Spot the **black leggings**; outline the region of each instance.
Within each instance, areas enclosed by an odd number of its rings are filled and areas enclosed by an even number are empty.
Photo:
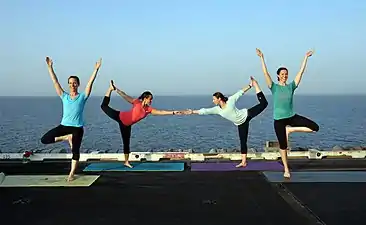
[[[55,143],[55,138],[67,135],[72,134],[72,150],[71,148],[72,154],[72,159],[78,161],[80,158],[80,148],[83,137],[84,131],[83,127],[76,127],[60,125],[50,130],[45,134],[42,136],[41,141],[44,144],[48,144]]]
[[[129,154],[130,152],[130,144],[131,130],[131,126],[127,126],[123,124],[119,117],[120,112],[109,107],[110,99],[110,97],[105,96],[103,100],[101,105],[101,109],[112,119],[116,121],[119,125],[120,131],[122,137],[123,143],[123,148],[124,154]]]
[[[248,149],[247,148],[247,143],[249,127],[250,120],[252,119],[264,111],[264,110],[268,105],[268,103],[263,93],[264,92],[260,92],[256,94],[259,102],[260,103],[256,105],[248,110],[248,115],[245,122],[242,124],[238,126],[239,135],[241,148],[241,154],[247,154]]]
[[[295,115],[289,118],[282,119],[278,120],[274,120],[274,127],[277,138],[279,143],[280,149],[284,150],[288,148],[286,133],[286,126],[297,127],[306,127],[316,132],[320,130],[318,124],[311,120],[305,117],[295,114]]]

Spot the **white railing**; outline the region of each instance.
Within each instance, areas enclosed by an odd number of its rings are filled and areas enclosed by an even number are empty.
[[[241,153],[216,153],[212,154],[208,153],[172,152],[132,152],[130,155],[130,161],[149,161],[174,160],[197,161],[203,161],[213,159],[241,160]],[[366,150],[330,151],[320,151],[315,149],[311,149],[307,151],[291,151],[287,154],[289,159],[295,158],[310,159],[339,158],[366,158]],[[5,161],[24,160],[31,161],[62,160],[71,159],[72,155],[71,153],[39,153],[25,152],[23,153],[0,153],[0,161]],[[115,161],[123,161],[124,157],[123,153],[100,153],[96,152],[94,153],[82,153],[80,156],[80,161],[84,162],[92,160]],[[279,152],[258,152],[250,153],[246,156],[250,159],[275,160],[281,159]]]

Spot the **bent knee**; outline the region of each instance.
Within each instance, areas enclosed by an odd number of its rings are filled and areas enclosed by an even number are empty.
[[[314,132],[318,132],[320,128],[319,125],[315,123],[312,129]]]
[[[55,142],[51,140],[51,139],[46,136],[42,136],[41,141],[42,144],[49,144]]]
[[[80,157],[80,153],[73,153],[72,156],[72,160],[74,160],[79,161]]]

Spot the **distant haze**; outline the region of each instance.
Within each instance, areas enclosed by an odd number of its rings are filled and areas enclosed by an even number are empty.
[[[171,0],[96,1],[79,0],[51,1],[7,0],[0,3],[1,12],[0,17],[1,34],[0,39],[0,96],[56,96],[55,91],[47,71],[45,57],[50,56],[53,60],[56,73],[63,87],[67,90],[67,76],[76,75],[81,78],[81,86],[83,90],[99,57],[103,57],[103,63],[98,76],[95,82],[92,95],[97,96],[103,95],[107,88],[110,79],[114,79],[117,86],[134,96],[145,90],[150,90],[156,95],[210,95],[215,91],[221,91],[229,94],[248,84],[250,75],[255,76],[266,93],[270,93],[266,87],[259,58],[256,54],[255,48],[260,48],[264,54],[272,78],[276,81],[276,69],[280,66],[286,66],[289,70],[289,80],[293,79],[300,68],[305,53],[310,49],[314,49],[315,53],[309,60],[306,72],[298,90],[297,94],[366,94],[366,60],[365,56],[366,48],[366,2],[357,0],[341,1],[321,1],[317,0],[301,1],[272,0],[262,1],[224,0],[220,1],[196,0],[175,1]]]

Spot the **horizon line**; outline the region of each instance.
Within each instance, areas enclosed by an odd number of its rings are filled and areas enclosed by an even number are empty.
[[[351,93],[347,94],[331,93],[300,93],[302,94],[297,94],[294,96],[366,96],[366,93]],[[160,97],[192,97],[203,96],[208,97],[206,96],[211,96],[211,94],[160,94],[156,94],[153,96]],[[0,97],[59,97],[56,95],[0,95]],[[104,97],[104,95],[90,95],[90,97]],[[250,93],[244,95],[255,96],[255,94],[248,94]],[[273,94],[267,94],[267,96],[271,96]],[[134,96],[139,96],[140,94],[136,95],[131,95]],[[117,96],[110,96],[113,97],[119,97]]]

